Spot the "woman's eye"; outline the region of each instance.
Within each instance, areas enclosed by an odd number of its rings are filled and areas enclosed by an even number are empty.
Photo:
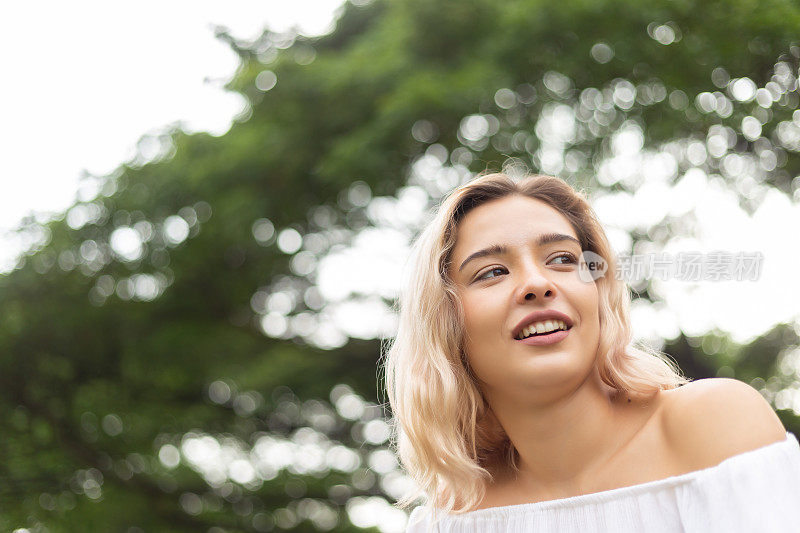
[[[502,267],[494,267],[486,271],[476,277],[476,281],[481,280],[490,279],[497,276],[489,275],[498,272],[501,274],[506,272],[506,269]]]
[[[563,259],[566,261],[559,262],[556,264],[576,264],[577,260],[573,254],[565,252],[553,258],[552,261],[559,259]]]

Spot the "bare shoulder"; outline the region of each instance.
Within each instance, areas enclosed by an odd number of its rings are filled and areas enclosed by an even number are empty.
[[[665,436],[675,455],[687,470],[695,470],[714,466],[732,456],[759,448],[786,439],[786,430],[767,401],[751,386],[738,380],[726,378],[710,378],[691,382],[676,389],[665,391],[662,417]]]

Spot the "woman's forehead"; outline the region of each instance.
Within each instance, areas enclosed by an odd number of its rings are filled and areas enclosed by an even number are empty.
[[[524,197],[514,196],[491,201],[481,205],[468,212],[458,225],[454,252],[458,253],[463,248],[478,245],[487,245],[496,244],[498,240],[511,244],[515,242],[523,244],[545,233],[560,233],[576,238],[579,238],[568,219],[556,209],[540,200]]]

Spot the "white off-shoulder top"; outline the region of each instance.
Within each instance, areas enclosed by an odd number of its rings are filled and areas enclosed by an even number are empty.
[[[406,533],[464,533],[581,532],[709,533],[713,532],[746,533],[800,532],[800,446],[796,437],[787,431],[785,440],[733,456],[712,467],[646,483],[556,500],[489,508],[456,515],[437,513],[438,523],[434,523],[427,507],[416,507],[409,518]]]

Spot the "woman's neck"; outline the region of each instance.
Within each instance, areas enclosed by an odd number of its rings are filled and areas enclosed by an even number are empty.
[[[513,474],[515,484],[556,495],[580,493],[599,466],[606,463],[623,445],[627,437],[621,422],[621,412],[627,402],[624,397],[620,398],[616,391],[603,383],[595,371],[589,378],[576,389],[554,400],[538,403],[521,403],[510,398],[497,397],[491,398],[490,403],[495,414],[518,453],[517,465],[518,471]]]

